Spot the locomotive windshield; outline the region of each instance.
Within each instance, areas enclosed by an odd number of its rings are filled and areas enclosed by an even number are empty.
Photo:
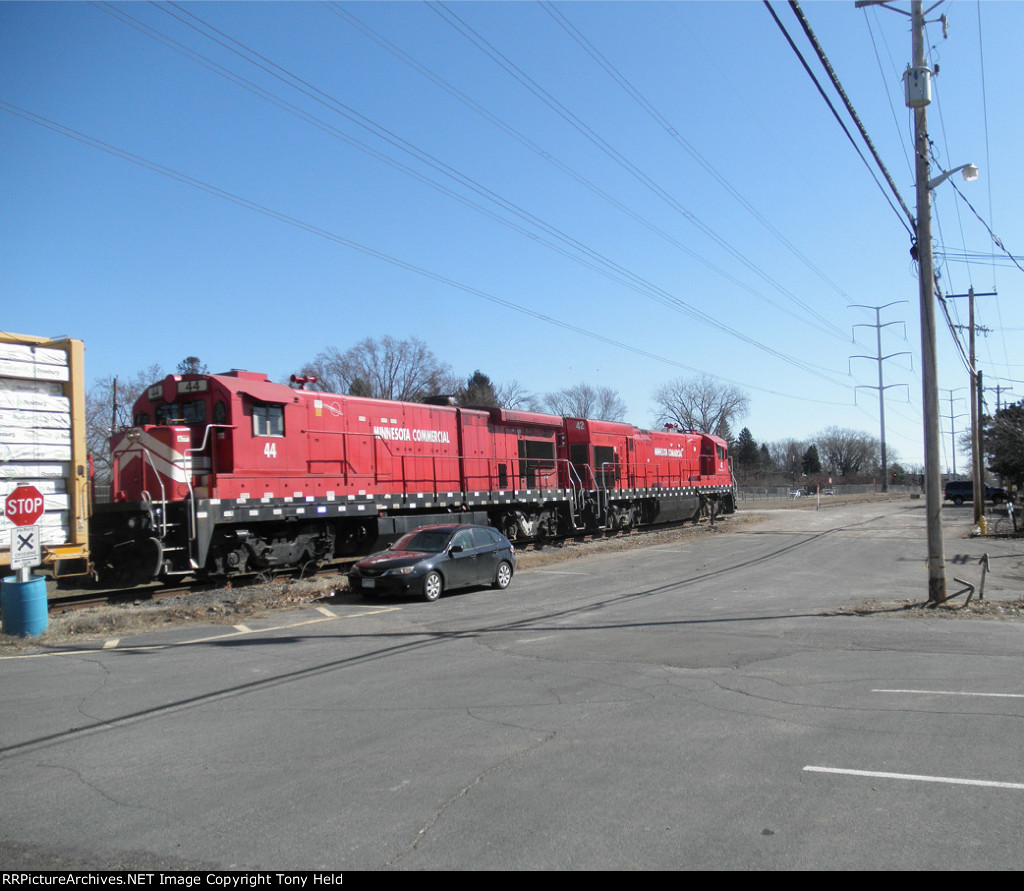
[[[199,400],[191,400],[157,406],[155,410],[156,423],[162,425],[184,424],[191,425],[203,424],[206,420],[206,403]]]

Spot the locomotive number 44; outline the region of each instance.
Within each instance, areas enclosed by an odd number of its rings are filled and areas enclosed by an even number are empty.
[[[264,456],[270,458],[276,458],[276,443],[266,443],[264,450]]]

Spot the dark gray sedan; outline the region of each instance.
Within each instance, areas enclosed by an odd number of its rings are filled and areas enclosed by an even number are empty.
[[[386,550],[365,558],[354,566],[348,576],[350,587],[368,597],[391,593],[416,592],[429,601],[436,601],[445,590],[487,584],[503,590],[510,584],[516,565],[514,546],[493,527],[472,525],[422,526],[403,536]]]

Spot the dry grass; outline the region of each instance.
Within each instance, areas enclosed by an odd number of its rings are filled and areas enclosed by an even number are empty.
[[[1024,621],[1024,602],[1019,601],[988,600],[980,601],[974,598],[968,603],[961,597],[931,608],[923,601],[899,601],[865,600],[853,606],[843,607],[827,614],[834,615],[877,616],[911,618],[975,619],[987,619],[1009,621]]]

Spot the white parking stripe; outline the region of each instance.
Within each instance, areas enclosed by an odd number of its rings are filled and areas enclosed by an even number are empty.
[[[874,689],[870,692],[877,693],[902,694],[915,694],[938,695],[961,696],[991,697],[998,698],[1019,698],[1024,699],[1024,694],[1004,693],[994,693],[951,691],[928,690],[892,689]]]
[[[995,781],[970,779],[871,771],[813,766],[804,766],[804,771],[865,777],[916,781],[949,784],[1000,788],[1007,789],[1024,790],[1024,783],[1011,783]]]

